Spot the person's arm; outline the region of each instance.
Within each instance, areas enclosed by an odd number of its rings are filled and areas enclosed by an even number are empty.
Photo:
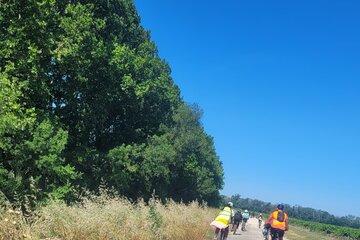
[[[272,212],[269,216],[269,217],[266,222],[266,224],[271,224],[273,220],[273,214]]]
[[[288,231],[289,229],[289,222],[288,215],[285,220],[285,231]]]

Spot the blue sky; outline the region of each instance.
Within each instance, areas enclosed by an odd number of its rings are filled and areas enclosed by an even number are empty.
[[[305,1],[231,0],[217,1],[135,0],[144,27],[150,30],[152,38],[157,44],[160,55],[170,64],[174,81],[181,87],[182,96],[187,102],[198,103],[204,110],[203,124],[208,133],[212,135],[225,170],[225,185],[222,192],[229,195],[235,193],[272,202],[283,202],[323,209],[338,215],[353,214],[360,216],[360,44],[360,2],[356,0],[333,1],[327,0]]]

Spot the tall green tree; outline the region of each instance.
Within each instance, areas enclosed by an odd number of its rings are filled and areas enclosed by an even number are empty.
[[[49,119],[39,119],[36,114],[33,108],[27,109],[22,106],[19,102],[21,94],[22,85],[18,83],[17,79],[9,78],[6,73],[0,73],[0,182],[0,189],[5,196],[11,201],[17,200],[19,204],[23,204],[31,198],[35,201],[47,198],[65,198],[72,190],[71,182],[75,179],[77,175],[73,167],[65,163],[65,161],[62,155],[67,139],[67,132],[58,127]]]
[[[12,82],[16,82],[21,88],[16,101],[21,109],[34,115],[34,123],[27,134],[55,144],[56,156],[61,156],[61,162],[67,166],[73,166],[75,171],[79,173],[78,177],[69,177],[71,183],[95,191],[103,181],[115,187],[121,194],[134,198],[142,196],[149,197],[154,190],[162,197],[172,197],[178,200],[190,201],[196,198],[214,202],[219,196],[218,192],[222,185],[222,168],[214,149],[212,139],[203,130],[196,112],[186,107],[181,98],[179,90],[172,80],[169,66],[159,56],[155,45],[151,40],[148,32],[142,27],[133,2],[129,0],[77,0],[71,1],[49,0],[33,0],[25,1],[5,0],[0,6],[0,70]],[[32,151],[44,148],[41,144],[34,140]],[[20,153],[26,149],[19,145]],[[57,142],[50,142],[53,137]]]
[[[223,169],[215,150],[212,137],[206,134],[201,124],[202,111],[195,105],[190,107],[182,105],[173,116],[174,124],[172,128],[169,132],[170,142],[173,142],[176,154],[175,163],[172,167],[171,171],[173,175],[171,183],[171,195],[174,199],[186,201],[191,201],[195,199],[206,201],[212,205],[218,205],[221,200],[219,194],[219,190],[223,185]]]
[[[131,197],[135,198],[140,197],[150,198],[153,191],[162,199],[171,198],[178,201],[190,202],[196,199],[200,201],[208,202],[211,205],[216,205],[220,203],[219,190],[223,184],[223,170],[215,151],[212,138],[205,133],[200,121],[201,113],[197,107],[190,107],[186,105],[181,105],[173,116],[173,124],[169,127],[163,126],[161,135],[155,135],[149,139],[145,144],[123,145],[114,149],[109,152],[109,162],[112,167],[111,182],[118,189],[125,185],[124,192],[131,193]]]

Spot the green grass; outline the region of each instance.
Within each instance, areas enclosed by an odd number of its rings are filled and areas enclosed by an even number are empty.
[[[323,233],[311,231],[302,227],[292,225],[291,227],[290,225],[290,229],[285,235],[288,240],[331,240],[338,239],[340,238],[335,238]]]
[[[295,225],[299,227],[306,228],[309,232],[310,233],[321,233],[324,237],[329,236],[333,237],[333,238],[327,238],[329,239],[333,239],[337,237],[341,239],[353,239],[357,240],[360,239],[360,229],[356,229],[354,228],[337,226],[333,225],[314,222],[295,219],[290,219],[290,223],[294,226]],[[295,231],[291,234],[296,235],[296,230],[297,228],[295,226]],[[310,239],[322,239],[320,238],[307,238]],[[301,239],[303,238],[299,238],[297,239]]]

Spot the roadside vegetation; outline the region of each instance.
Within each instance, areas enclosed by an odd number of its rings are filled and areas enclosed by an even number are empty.
[[[292,218],[289,222],[293,225],[300,226],[309,230],[313,232],[318,232],[326,234],[332,236],[349,239],[360,239],[360,229],[358,228],[354,228],[338,226],[334,225],[315,222],[310,221],[306,221]]]
[[[197,240],[206,239],[209,233],[209,224],[214,216],[213,209],[200,206],[206,202],[209,206],[219,206],[222,200],[219,191],[223,186],[223,167],[216,153],[212,137],[207,134],[201,123],[202,111],[198,106],[187,104],[181,97],[180,90],[173,81],[169,65],[160,57],[148,31],[141,26],[140,19],[132,0],[74,0],[70,1],[54,0],[30,0],[26,1],[3,1],[0,5],[0,207],[0,239],[121,239],[139,240],[152,239]],[[289,214],[307,220],[353,227],[360,227],[360,219],[354,217],[336,218],[328,213],[294,206]],[[359,237],[358,231],[350,228],[335,228],[325,224],[311,224],[307,226],[306,222],[297,222],[302,226],[339,236]],[[239,207],[261,212],[274,208],[271,204],[241,199],[235,196],[230,199]],[[99,194],[102,187],[115,190],[112,197]],[[84,192],[91,192],[92,196],[82,199]],[[158,196],[159,201],[152,200],[154,195]]]
[[[172,79],[170,66],[159,56],[155,43],[151,39],[149,32],[141,26],[140,19],[132,0],[76,0],[72,1],[52,0],[32,0],[28,1],[3,1],[0,6],[0,202],[6,199],[26,213],[56,198],[71,203],[77,200],[75,196],[85,189],[96,193],[101,185],[116,189],[118,195],[134,200],[141,198],[148,201],[154,191],[161,200],[170,198],[178,202],[206,202],[210,205],[218,205],[220,200],[219,190],[223,187],[223,168],[216,153],[212,137],[206,133],[201,123],[202,111],[197,106],[185,103],[178,88]]]
[[[289,230],[286,234],[286,239],[291,240],[307,240],[311,239],[322,240],[337,240],[342,238],[340,238],[334,237],[324,233],[313,231],[311,231],[303,227],[297,226],[295,225],[291,225]]]
[[[203,240],[207,239],[211,236],[209,224],[214,216],[214,212],[211,208],[204,207],[195,202],[187,204],[177,203],[169,200],[165,205],[152,199],[147,204],[143,201],[132,203],[125,199],[109,197],[103,195],[99,197],[93,197],[85,199],[81,203],[69,206],[62,202],[52,202],[36,211],[31,218],[25,218],[20,211],[16,211],[7,209],[2,211],[0,217],[0,240],[41,239],[64,239],[81,240],[85,239],[102,240],[160,240]]]

